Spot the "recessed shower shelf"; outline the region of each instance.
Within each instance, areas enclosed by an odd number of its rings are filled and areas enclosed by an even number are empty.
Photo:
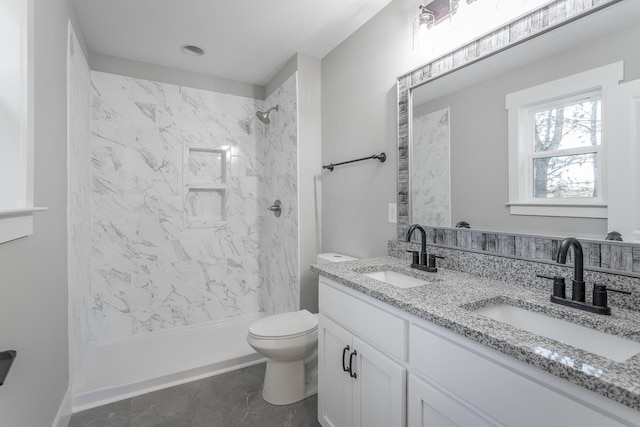
[[[190,185],[209,184],[225,184],[227,180],[227,158],[228,150],[224,149],[212,149],[206,148],[192,147],[187,149],[187,159],[186,164],[188,172],[187,181]]]
[[[225,148],[185,147],[184,155],[183,178],[184,223],[186,228],[202,228],[219,226],[226,223],[227,213],[227,175],[229,150]]]

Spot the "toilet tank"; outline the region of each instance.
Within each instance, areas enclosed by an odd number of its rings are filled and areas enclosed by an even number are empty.
[[[336,253],[320,253],[317,257],[317,264],[323,264],[341,262],[356,260],[358,259],[356,258],[345,255]]]

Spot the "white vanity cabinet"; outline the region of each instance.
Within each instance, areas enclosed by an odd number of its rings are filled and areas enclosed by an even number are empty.
[[[493,426],[574,426],[589,427],[640,426],[640,412],[634,410],[469,339],[325,278],[321,278],[319,288],[319,372],[318,419],[324,427],[360,426],[402,427]]]
[[[533,367],[427,322],[418,319],[410,327],[410,344],[409,427],[431,425],[478,426],[491,425],[524,427],[553,426],[609,427],[618,426],[640,426],[640,413]],[[435,417],[444,417],[449,424]],[[440,420],[434,424],[431,419]]]
[[[406,360],[407,348],[406,339],[407,321],[374,306],[321,281],[319,292],[320,299],[318,375],[319,388],[318,401],[318,419],[324,427],[343,427],[354,426],[373,427],[406,426],[406,368],[401,361]]]
[[[319,396],[319,418],[322,425],[331,427],[352,426],[375,427],[404,426],[405,401],[404,397],[406,369],[326,317],[321,315],[319,329],[320,352],[319,357],[319,390],[323,390]]]

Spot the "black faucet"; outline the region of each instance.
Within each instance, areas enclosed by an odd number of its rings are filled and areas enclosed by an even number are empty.
[[[421,249],[419,254],[415,251],[407,251],[412,253],[413,255],[411,267],[416,268],[423,270],[428,271],[427,261],[426,242],[426,233],[423,227],[417,224],[412,224],[407,231],[406,241],[410,242],[413,233],[416,229],[420,231],[421,239]]]
[[[574,260],[574,278],[572,281],[572,300],[574,301],[585,302],[585,283],[583,279],[583,267],[584,263],[583,256],[583,249],[581,243],[574,237],[564,238],[557,253],[557,263],[566,264],[566,260],[569,248],[573,246]]]
[[[585,302],[585,283],[583,279],[584,268],[583,249],[581,244],[575,237],[569,237],[562,241],[557,254],[557,262],[562,264],[566,263],[567,254],[570,247],[573,247],[574,259],[574,278],[572,281],[572,300],[565,299],[565,285],[564,278],[558,276],[550,277],[539,275],[537,276],[549,279],[553,279],[554,283],[553,292],[550,299],[551,302],[598,314],[611,315],[611,309],[607,304],[607,292],[612,291],[625,294],[631,294],[631,292],[617,289],[609,288],[605,285],[599,284],[594,285],[592,304]]]
[[[411,267],[425,271],[434,273],[438,271],[436,264],[436,258],[444,259],[444,257],[432,254],[427,257],[426,244],[426,233],[423,227],[417,224],[415,224],[410,226],[408,230],[407,229],[406,241],[410,242],[413,233],[416,229],[420,231],[421,237],[421,252],[409,250],[406,251],[412,253],[412,262]]]

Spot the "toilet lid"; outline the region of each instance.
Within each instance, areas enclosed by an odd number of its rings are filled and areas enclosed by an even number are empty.
[[[249,328],[249,334],[256,337],[267,338],[278,338],[300,336],[316,330],[318,325],[318,320],[317,315],[313,314],[306,310],[300,310],[300,311],[271,315],[253,323]]]

